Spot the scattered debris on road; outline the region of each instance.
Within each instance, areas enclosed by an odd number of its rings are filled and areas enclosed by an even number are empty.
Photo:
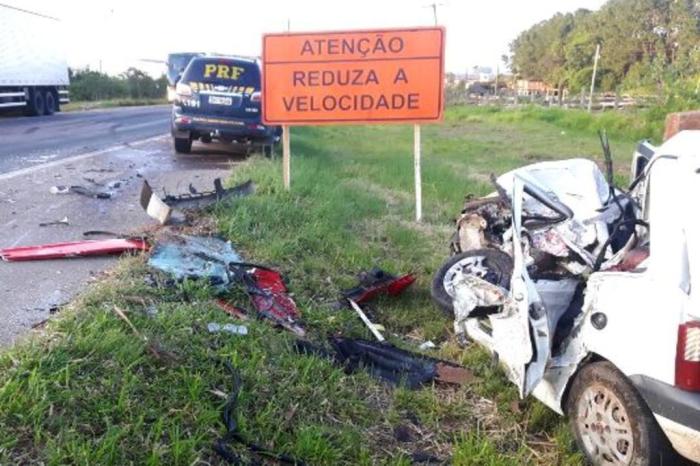
[[[69,222],[68,217],[63,217],[62,219],[53,221],[43,222],[39,223],[40,228],[41,227],[54,226],[58,226],[60,225],[64,226],[68,226]]]
[[[110,192],[93,190],[79,185],[75,185],[71,186],[54,186],[50,188],[50,194],[65,194],[72,193],[98,199],[109,199],[113,196]]]
[[[128,252],[148,251],[149,247],[148,243],[142,239],[109,239],[107,240],[91,240],[57,243],[33,246],[26,246],[0,249],[0,259],[8,262],[17,261],[46,260],[78,257],[112,255]]]
[[[234,197],[240,197],[254,194],[255,190],[255,184],[250,180],[232,188],[224,189],[220,178],[214,179],[214,190],[205,192],[197,192],[190,183],[188,193],[173,195],[167,194],[162,199],[154,193],[148,182],[144,180],[140,198],[140,204],[147,214],[162,224],[167,224],[172,214],[172,209],[185,210],[199,210]]]

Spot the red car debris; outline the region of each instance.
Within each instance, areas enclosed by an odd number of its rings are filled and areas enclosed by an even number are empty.
[[[91,256],[111,255],[134,251],[148,251],[149,245],[144,239],[107,239],[105,240],[86,240],[70,242],[55,243],[42,245],[17,247],[0,249],[0,259],[7,261],[21,261],[44,260]]]

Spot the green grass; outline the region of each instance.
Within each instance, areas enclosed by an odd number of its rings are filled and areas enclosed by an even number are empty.
[[[104,108],[124,107],[133,106],[164,105],[169,103],[165,98],[161,99],[128,99],[101,100],[97,101],[71,101],[70,103],[61,105],[61,110],[67,112],[80,111]]]
[[[507,122],[514,123],[518,122],[525,123],[540,122],[547,123],[562,129],[579,135],[586,134],[594,134],[599,130],[605,129],[611,137],[628,140],[637,141],[649,139],[659,143],[663,134],[663,127],[667,110],[660,107],[614,111],[608,111],[589,113],[581,109],[549,108],[534,106],[527,106],[516,109],[507,109],[500,107],[482,107],[477,109],[466,107],[457,110],[463,117],[477,121]]]
[[[444,124],[423,126],[425,222],[413,223],[412,129],[406,126],[293,128],[292,133],[292,192],[282,190],[280,162],[256,157],[235,169],[230,183],[253,178],[259,187],[256,195],[216,208],[214,215],[219,229],[249,259],[273,265],[285,273],[312,339],[319,341],[333,333],[372,338],[354,313],[330,309],[340,290],[354,284],[356,272],[377,265],[394,272],[416,271],[420,279],[403,297],[380,300],[368,311],[395,344],[414,349],[427,338],[441,346],[433,355],[461,362],[473,370],[476,380],[465,387],[428,386],[417,391],[389,387],[362,373],[348,375],[324,359],[298,355],[290,349],[294,337],[263,322],[251,322],[248,336],[210,335],[205,324],[231,320],[210,304],[211,290],[191,281],[173,289],[146,285],[147,268],[143,257],[124,258],[112,276],[93,287],[51,323],[45,333],[0,354],[0,464],[220,464],[210,445],[223,431],[219,415],[232,383],[221,362],[227,359],[240,371],[243,384],[237,418],[244,436],[275,450],[295,455],[315,465],[409,465],[413,453],[425,452],[461,465],[580,464],[564,421],[532,399],[518,402],[516,392],[484,351],[475,346],[463,351],[454,341],[450,319],[433,306],[429,294],[431,275],[446,257],[452,222],[467,193],[483,194],[491,190],[487,175],[539,160],[600,155],[596,135],[586,131],[570,132],[551,122],[460,108],[448,110]],[[630,137],[611,141],[626,167],[634,142]],[[147,342],[137,336],[113,310],[122,308]],[[409,432],[409,441],[398,440],[396,431]],[[154,305],[158,313],[145,312]]]

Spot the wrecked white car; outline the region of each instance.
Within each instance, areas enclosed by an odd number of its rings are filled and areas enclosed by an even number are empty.
[[[451,242],[452,256],[435,275],[432,294],[438,304],[454,315],[457,335],[464,340],[470,339],[488,348],[505,368],[509,379],[518,387],[521,397],[531,394],[558,413],[567,415],[580,448],[593,464],[657,465],[675,463],[676,453],[700,462],[700,211],[694,205],[700,197],[700,131],[682,131],[658,148],[642,142],[634,157],[630,190],[624,191],[611,186],[612,169],[606,178],[593,161],[580,159],[538,163],[509,172],[494,180],[497,192],[489,197],[468,201],[457,223],[457,231]]]

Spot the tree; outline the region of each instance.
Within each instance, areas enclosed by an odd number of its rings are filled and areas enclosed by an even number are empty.
[[[594,52],[597,44],[601,44],[600,83],[603,90],[654,86],[659,89],[676,80],[695,79],[700,87],[700,3],[696,0],[610,0],[596,12],[580,10],[572,14],[558,14],[523,31],[510,45],[511,54],[508,60],[512,70],[525,78],[543,80],[552,86],[579,89],[590,81]]]

